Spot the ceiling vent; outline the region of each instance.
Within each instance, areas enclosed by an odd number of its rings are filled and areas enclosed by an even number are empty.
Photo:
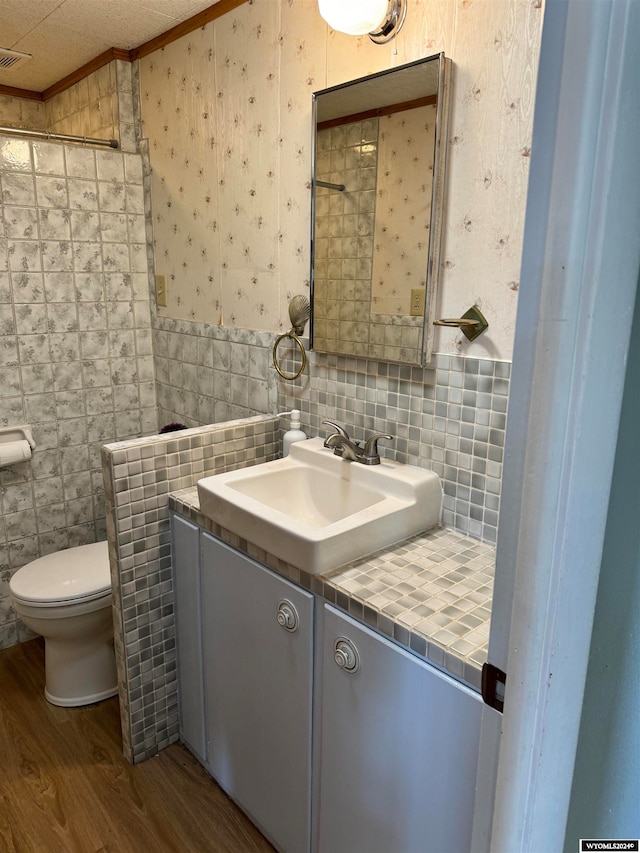
[[[5,48],[0,48],[0,71],[16,68],[22,65],[33,57],[31,54],[17,51]]]

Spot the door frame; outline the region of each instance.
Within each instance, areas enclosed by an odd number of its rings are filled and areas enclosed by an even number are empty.
[[[508,674],[504,715],[487,707],[483,716],[472,851],[530,851],[563,849],[612,476],[631,327],[640,263],[640,167],[638,155],[639,4],[634,0],[547,0],[543,27],[505,457],[489,660]]]

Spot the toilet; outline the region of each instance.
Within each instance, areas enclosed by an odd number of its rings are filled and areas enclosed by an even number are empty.
[[[10,580],[10,592],[14,609],[29,628],[45,639],[45,697],[51,704],[67,707],[87,705],[111,697],[117,693],[117,679],[113,638],[112,595],[107,542],[98,542],[49,554],[21,567]]]

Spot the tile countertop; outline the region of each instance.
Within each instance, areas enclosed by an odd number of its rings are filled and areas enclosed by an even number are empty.
[[[193,487],[170,494],[170,509],[215,535],[287,578],[324,598],[478,691],[481,687],[481,670],[487,656],[495,559],[494,547],[446,529],[435,528],[390,547],[375,552],[322,576],[311,576],[227,531],[200,513],[197,489]]]

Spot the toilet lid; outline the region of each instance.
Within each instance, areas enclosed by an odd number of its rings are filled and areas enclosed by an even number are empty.
[[[108,545],[106,541],[71,548],[47,555],[27,564],[19,569],[10,580],[10,592],[16,599],[36,605],[66,604],[72,601],[90,601],[111,592],[111,583],[108,552]]]

